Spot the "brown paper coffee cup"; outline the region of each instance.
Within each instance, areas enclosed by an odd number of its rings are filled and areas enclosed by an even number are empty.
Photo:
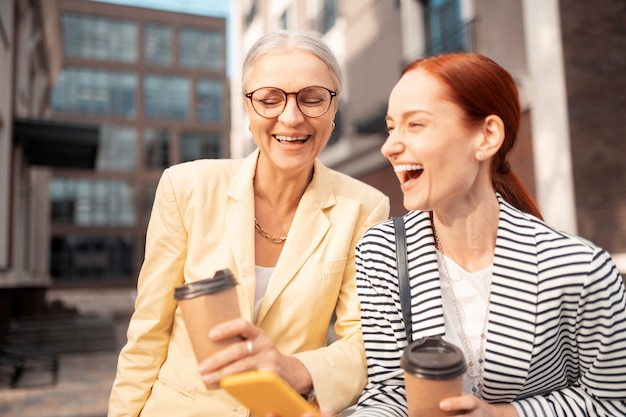
[[[443,399],[461,395],[462,391],[463,374],[466,370],[466,364],[462,351],[454,345],[445,341],[440,337],[433,336],[420,339],[407,346],[401,358],[400,365],[404,370],[405,384],[408,406],[408,417],[441,417],[451,415],[439,409],[439,404]]]
[[[174,297],[178,302],[198,364],[213,354],[234,342],[242,340],[238,337],[220,341],[212,341],[208,335],[212,328],[221,323],[241,316],[236,290],[237,282],[229,269],[216,271],[214,277],[185,284],[175,288]]]

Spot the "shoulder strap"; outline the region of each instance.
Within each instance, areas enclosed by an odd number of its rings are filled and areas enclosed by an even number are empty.
[[[407,249],[404,222],[403,217],[393,217],[393,220],[395,232],[396,254],[397,266],[399,282],[399,289],[402,311],[407,337],[407,342],[410,344],[413,340],[411,308],[411,301],[408,271]]]

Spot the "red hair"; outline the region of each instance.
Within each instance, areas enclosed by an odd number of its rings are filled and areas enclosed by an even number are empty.
[[[520,210],[542,218],[539,208],[531,194],[517,175],[511,169],[507,156],[515,144],[520,122],[520,107],[517,87],[511,74],[492,60],[482,55],[471,53],[452,53],[425,57],[412,62],[403,70],[402,74],[419,69],[424,71],[442,83],[447,89],[448,99],[460,107],[471,124],[481,123],[490,115],[496,115],[504,122],[505,138],[500,148],[493,158],[491,165],[491,175],[493,188],[501,194],[504,199]]]

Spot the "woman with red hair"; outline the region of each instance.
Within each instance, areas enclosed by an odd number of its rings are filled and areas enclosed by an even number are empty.
[[[415,340],[428,336],[440,336],[462,349],[468,366],[463,381],[463,395],[442,400],[438,406],[449,415],[480,416],[626,416],[626,301],[623,281],[609,253],[586,240],[558,231],[543,222],[537,206],[506,158],[514,145],[519,124],[520,112],[517,88],[511,75],[494,61],[478,54],[456,53],[424,58],[409,64],[391,93],[387,116],[388,137],[381,150],[393,166],[404,194],[404,205],[410,211],[404,216],[410,295],[410,323],[404,322],[400,298],[393,221],[382,222],[365,233],[356,248],[357,281],[368,367],[368,382],[353,417],[407,416],[406,394],[400,359],[410,337]]]

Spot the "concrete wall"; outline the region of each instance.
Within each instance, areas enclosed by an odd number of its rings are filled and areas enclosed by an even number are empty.
[[[614,254],[626,254],[626,33],[626,2],[619,0],[561,0],[559,4],[566,80],[574,183],[576,199],[578,233],[599,245],[611,249]]]

